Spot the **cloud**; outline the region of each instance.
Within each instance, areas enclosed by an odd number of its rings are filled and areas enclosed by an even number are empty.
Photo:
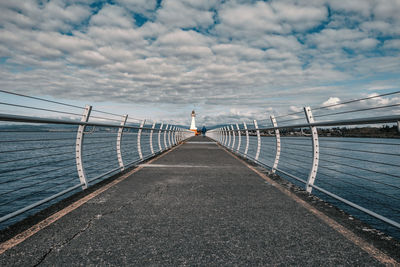
[[[169,118],[177,120],[186,113],[182,109],[192,109],[195,104],[206,122],[216,122],[226,119],[244,119],[268,117],[266,111],[283,114],[308,106],[320,105],[333,99],[355,98],[368,92],[396,90],[400,79],[400,25],[398,1],[386,0],[382,1],[368,0],[346,2],[325,0],[302,1],[294,0],[267,1],[167,0],[161,2],[138,0],[133,1],[119,0],[103,4],[93,2],[52,0],[41,3],[27,0],[20,3],[9,1],[0,1],[0,85],[2,89],[34,95],[44,95],[74,100],[79,99],[98,102],[107,101],[136,105],[144,104],[153,112],[162,105],[177,112],[168,113]],[[382,84],[372,82],[375,80],[383,81]]]
[[[329,97],[329,99],[322,103],[322,107],[323,106],[327,107],[328,105],[328,109],[336,109],[340,108],[341,105],[337,105],[341,102],[341,99],[337,97]]]
[[[206,28],[214,23],[213,16],[213,12],[199,8],[202,5],[194,5],[192,1],[165,0],[161,4],[161,8],[157,12],[157,20],[161,23],[169,27],[192,28],[197,27],[202,29]]]
[[[90,25],[101,27],[109,27],[128,28],[132,28],[134,24],[134,20],[130,14],[126,10],[121,7],[113,5],[105,5],[97,14],[93,15],[90,19]]]

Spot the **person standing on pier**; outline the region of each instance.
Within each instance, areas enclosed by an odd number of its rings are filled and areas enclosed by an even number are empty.
[[[207,131],[205,126],[203,126],[202,129],[202,136],[205,137],[206,131]]]

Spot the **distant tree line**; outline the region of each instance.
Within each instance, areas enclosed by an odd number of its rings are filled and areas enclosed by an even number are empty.
[[[381,127],[344,127],[322,128],[318,128],[318,135],[326,137],[359,137],[382,138],[400,138],[400,134],[396,125],[390,126],[384,125]],[[298,129],[280,129],[280,136],[307,136],[311,135],[310,129],[306,128]],[[267,131],[262,129],[259,133],[263,136],[274,136],[274,130]],[[256,135],[256,131],[250,131],[249,134],[252,135]],[[244,132],[241,134],[245,134]]]

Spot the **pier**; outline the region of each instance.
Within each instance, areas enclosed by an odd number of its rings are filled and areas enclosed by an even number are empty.
[[[7,103],[5,104],[19,109],[0,114],[0,262],[1,266],[51,265],[137,265],[339,265],[398,266],[400,261],[400,191],[399,136],[400,118],[391,105],[359,109],[354,103],[391,96],[400,92],[392,92],[325,106],[305,107],[301,111],[271,115],[265,118],[224,123],[205,127],[201,131],[195,126],[195,111],[190,128],[173,121],[159,121],[101,110],[88,105],[80,106],[34,97],[38,105],[54,105],[50,108]],[[25,99],[33,99],[29,96],[2,91],[2,93]],[[27,115],[26,110],[38,112]]]
[[[359,265],[378,266],[384,264],[399,264],[391,255],[396,255],[396,247],[387,247],[389,255],[383,252],[314,207],[311,202],[304,200],[274,180],[267,177],[260,168],[226,150],[211,139],[202,137],[192,137],[171,150],[139,165],[129,172],[113,180],[54,214],[47,219],[2,244],[1,266],[21,266],[42,265],[46,266],[75,265],[281,265],[326,265],[330,266],[345,265]]]

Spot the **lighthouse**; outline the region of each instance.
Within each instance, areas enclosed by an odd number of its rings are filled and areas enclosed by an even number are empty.
[[[196,133],[197,133],[197,129],[195,123],[195,117],[196,115],[194,109],[191,114],[192,119],[191,120],[190,130],[195,132]]]

